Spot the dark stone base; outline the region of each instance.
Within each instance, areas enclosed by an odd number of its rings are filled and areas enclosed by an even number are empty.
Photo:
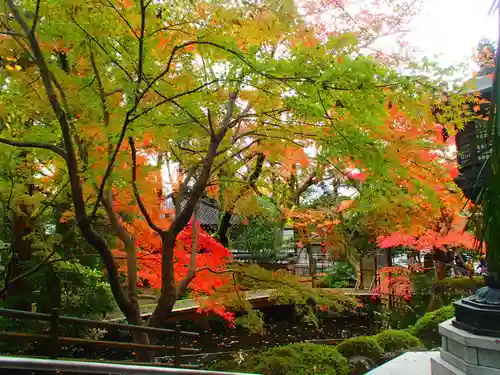
[[[474,296],[465,298],[454,303],[455,307],[455,314],[456,318],[452,323],[455,327],[466,331],[473,334],[494,337],[500,337],[500,289],[497,281],[485,276],[485,282],[486,286],[478,290]]]

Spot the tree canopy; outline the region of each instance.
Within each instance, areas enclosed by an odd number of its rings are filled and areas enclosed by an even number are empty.
[[[440,87],[442,72],[428,63],[407,65],[404,75],[383,56],[364,53],[376,37],[396,32],[406,21],[408,3],[400,1],[389,16],[363,10],[353,19],[343,2],[306,2],[298,7],[292,0],[255,2],[182,1],[172,5],[143,0],[64,0],[41,2],[7,0],[8,11],[0,13],[1,28],[0,51],[2,58],[0,101],[2,162],[13,157],[21,164],[9,177],[23,182],[14,189],[2,188],[2,194],[15,200],[26,219],[58,203],[65,203],[59,222],[68,223],[67,232],[78,231],[99,255],[116,303],[129,321],[138,324],[141,317],[135,291],[138,276],[148,274],[153,266],[139,259],[146,251],[156,256],[154,285],[162,291],[149,325],[160,325],[175,303],[190,288],[209,291],[203,276],[227,273],[227,250],[198,228],[197,209],[202,195],[212,194],[226,212],[247,216],[258,210],[257,196],[271,197],[283,220],[319,217],[322,226],[336,224],[339,208],[294,219],[301,195],[312,185],[338,178],[363,191],[354,204],[362,215],[438,201],[436,187],[443,185],[440,175],[447,167],[433,158],[437,143],[436,122],[463,124],[463,96],[447,94],[448,106],[442,106],[445,93]],[[48,247],[40,261],[45,264],[57,255],[66,256],[64,247]],[[329,23],[315,13],[323,8],[343,16]],[[126,265],[118,264],[115,250],[123,251]],[[126,288],[120,276],[124,265],[129,279]],[[52,240],[59,245],[62,239],[58,236]],[[47,240],[47,230],[38,235]],[[353,21],[357,28],[346,27]]]

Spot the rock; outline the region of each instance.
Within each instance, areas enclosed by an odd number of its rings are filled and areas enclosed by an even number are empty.
[[[351,374],[356,375],[362,375],[366,373],[375,367],[375,363],[370,359],[366,357],[360,357],[356,356],[358,357],[352,357],[349,361],[349,365],[351,370]]]

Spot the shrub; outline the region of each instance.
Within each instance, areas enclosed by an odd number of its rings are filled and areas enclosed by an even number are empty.
[[[220,360],[205,366],[204,370],[216,371],[227,372],[239,372],[243,373],[245,371],[246,367],[245,368],[245,363],[239,363],[233,359],[228,359],[230,360]]]
[[[411,335],[418,337],[424,344],[426,348],[431,349],[440,346],[441,340],[438,330],[438,325],[443,322],[454,317],[454,308],[452,305],[446,306],[428,313],[427,313],[417,321],[410,331]]]
[[[370,359],[374,361],[378,361],[382,357],[383,353],[383,349],[373,337],[361,336],[360,337],[356,337],[345,340],[336,347],[340,354],[347,358],[358,357],[365,357]]]
[[[279,347],[271,348],[254,357],[248,364],[247,370],[265,375],[349,375],[349,368],[347,360],[334,348],[330,346],[306,343],[298,343]]]
[[[351,264],[346,262],[341,262],[336,262],[330,267],[325,270],[326,274],[321,281],[323,285],[329,288],[345,288],[355,284],[356,280],[356,275],[355,270]]]
[[[423,346],[422,342],[416,337],[405,331],[393,330],[387,330],[381,332],[373,337],[382,348],[384,352],[394,352],[409,349],[418,348]]]

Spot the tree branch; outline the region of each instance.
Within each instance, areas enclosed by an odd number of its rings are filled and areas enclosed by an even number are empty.
[[[125,23],[136,38],[139,40],[139,37],[129,22],[125,17],[114,5],[111,1],[107,0],[107,2],[109,5],[118,15]]]
[[[32,220],[35,221],[36,221],[36,219],[42,215],[45,210],[53,204],[62,191],[66,188],[70,181],[68,180],[67,180],[52,198],[49,202],[42,207],[34,216]]]
[[[213,135],[209,129],[199,120],[192,114],[183,106],[176,102],[175,100],[171,99],[169,101],[183,111],[206,132],[209,137],[212,137]]]
[[[265,136],[260,137],[262,138],[258,138],[254,140],[245,146],[231,154],[222,161],[215,166],[214,165],[213,172],[214,172],[218,170],[224,165],[245,151],[251,148],[254,144],[258,143],[263,139],[265,139]],[[226,150],[219,152],[218,155],[223,152],[225,152],[229,150],[230,149],[226,149]]]
[[[99,71],[97,65],[92,47],[92,41],[89,41],[90,57],[91,63],[94,73],[94,77],[97,82],[99,91],[99,95],[103,116],[103,120],[105,127],[108,127],[110,118],[109,109],[108,111],[107,105],[106,94],[104,88],[103,82]]]
[[[21,141],[11,140],[3,138],[0,138],[0,143],[6,144],[12,146],[26,148],[33,148],[44,149],[49,150],[54,152],[60,156],[65,160],[67,159],[67,155],[65,151],[58,146],[46,143],[42,143],[26,141]]]
[[[173,103],[174,100],[184,96],[192,94],[197,92],[219,81],[218,79],[205,83],[193,89],[168,97],[155,90],[155,93],[164,99],[161,101],[150,107],[145,109],[131,118],[130,121],[131,122],[157,108],[166,103]]]
[[[14,18],[25,34],[34,57],[41,76],[47,97],[53,112],[59,123],[64,142],[66,157],[65,159],[69,176],[73,203],[75,211],[76,222],[85,238],[100,254],[107,271],[108,278],[113,295],[118,305],[125,316],[131,316],[130,302],[123,292],[120,281],[117,267],[112,253],[106,240],[96,232],[88,219],[86,212],[86,206],[80,179],[78,164],[71,134],[71,130],[67,115],[61,106],[53,85],[52,75],[48,66],[36,37],[30,33],[30,29],[27,25],[20,13],[13,0],[7,0],[8,6]]]
[[[200,174],[195,182],[190,195],[184,207],[176,217],[171,227],[175,236],[176,235],[181,232],[188,222],[205,188],[211,173],[211,171],[220,143],[226,134],[230,120],[234,113],[235,102],[237,97],[237,93],[231,92],[226,107],[227,109],[226,114],[221,124],[221,130],[212,137],[205,157],[203,163]]]
[[[34,15],[34,18],[30,33],[32,35],[34,35],[37,24],[39,20],[39,15],[41,0],[37,0],[36,3],[36,7]]]
[[[17,276],[12,279],[8,280],[8,282],[0,291],[0,299],[4,299],[8,290],[11,285],[25,278],[30,276],[38,271],[41,267],[45,265],[52,256],[56,253],[58,247],[54,247],[54,248],[47,256],[43,258],[41,262],[31,269]]]
[[[193,242],[192,245],[190,261],[187,274],[181,282],[179,286],[178,292],[178,296],[183,296],[192,280],[196,277],[196,259],[199,240],[198,225],[199,201],[193,212],[192,237]]]
[[[213,83],[212,81],[196,88],[173,96],[169,98],[167,98],[153,106],[137,114],[133,115],[135,112],[139,103],[137,100],[141,100],[145,92],[143,91],[140,96],[136,99],[136,103],[134,105],[126,114],[118,140],[113,153],[110,159],[99,188],[98,197],[92,212],[92,217],[95,217],[99,205],[102,199],[102,195],[107,181],[113,170],[115,161],[126,134],[129,125],[138,118],[165,103],[170,102],[175,99],[195,92]]]
[[[235,107],[235,103],[237,98],[237,92],[233,92],[231,93],[230,94],[229,99],[226,105],[226,113],[221,122],[220,127],[219,136],[223,136],[229,128],[231,124],[231,119],[233,116]]]
[[[129,138],[129,144],[131,148],[132,168],[132,182],[134,194],[137,203],[141,211],[141,212],[150,228],[159,234],[163,234],[165,231],[156,225],[152,220],[140,196],[137,186],[136,182],[137,176],[137,170],[136,149],[135,145],[132,135]]]
[[[132,241],[132,237],[119,222],[117,214],[113,207],[113,195],[111,190],[106,190],[103,196],[102,202],[105,209],[112,228],[116,233],[125,246],[127,250]]]
[[[306,180],[301,186],[299,186],[295,192],[292,197],[292,200],[297,204],[302,194],[311,186],[318,182],[316,178],[316,174],[314,171]]]
[[[110,61],[118,67],[127,77],[133,83],[133,79],[130,73],[115,59],[112,56],[103,45],[77,22],[69,11],[67,11],[73,23],[91,40],[106,54]]]
[[[145,57],[144,56],[144,37],[146,22],[146,7],[144,3],[144,0],[140,0],[140,10],[141,14],[140,15],[141,19],[140,28],[140,34],[138,38],[139,42],[138,59],[138,67],[137,88],[137,92],[139,92],[140,86],[142,80],[144,61]]]

